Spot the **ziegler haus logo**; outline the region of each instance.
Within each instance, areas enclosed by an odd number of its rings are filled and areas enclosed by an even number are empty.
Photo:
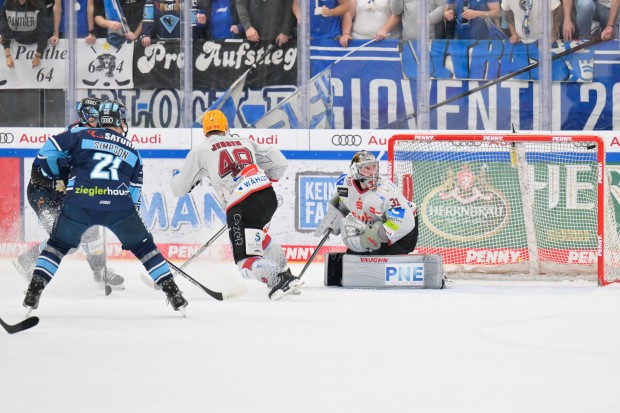
[[[508,225],[510,217],[510,206],[506,197],[489,183],[487,173],[488,165],[481,164],[478,172],[474,172],[471,165],[466,163],[462,165],[456,173],[450,168],[443,184],[431,190],[424,198],[421,206],[422,218],[428,228],[434,233],[446,239],[462,242],[469,242],[484,239],[492,236],[500,231]]]

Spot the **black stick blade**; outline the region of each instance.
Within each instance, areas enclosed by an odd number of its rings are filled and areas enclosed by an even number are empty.
[[[7,324],[0,318],[0,325],[10,334],[17,333],[31,328],[35,326],[39,323],[39,318],[35,316],[26,319],[16,324],[12,325]]]

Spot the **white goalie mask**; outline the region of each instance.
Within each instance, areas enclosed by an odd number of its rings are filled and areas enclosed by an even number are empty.
[[[362,182],[370,189],[376,188],[376,184],[379,174],[379,164],[374,155],[369,152],[364,150],[356,153],[352,159],[350,166],[350,176],[355,180]]]

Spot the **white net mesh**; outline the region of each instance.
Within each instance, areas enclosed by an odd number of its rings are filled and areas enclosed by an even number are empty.
[[[453,275],[465,274],[471,277],[475,274],[508,274],[550,278],[571,276],[598,277],[601,283],[612,282],[620,278],[619,252],[620,246],[616,229],[616,213],[611,196],[599,197],[600,191],[609,196],[599,183],[599,160],[604,152],[599,138],[588,141],[561,140],[550,137],[537,137],[527,142],[522,136],[513,141],[508,137],[465,137],[456,135],[448,137],[421,137],[403,136],[392,137],[390,157],[394,182],[417,204],[420,224],[420,233],[416,249],[418,253],[442,254],[445,270]],[[599,264],[599,226],[605,216],[604,270]]]

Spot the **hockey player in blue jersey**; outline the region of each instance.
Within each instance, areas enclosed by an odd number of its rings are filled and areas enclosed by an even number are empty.
[[[70,249],[78,246],[83,233],[93,225],[101,225],[111,230],[118,238],[124,249],[131,251],[142,263],[155,283],[161,287],[173,309],[183,311],[188,304],[175,284],[168,264],[160,253],[139,214],[143,173],[142,161],[139,153],[127,138],[127,111],[123,104],[118,102],[103,102],[99,109],[99,121],[101,128],[73,128],[49,139],[39,151],[38,156],[42,171],[51,178],[57,191],[66,191],[63,207],[45,247],[38,258],[23,304],[30,311],[37,308],[44,288],[53,278],[61,261]],[[71,172],[66,187],[61,175],[63,167],[70,167]]]
[[[63,205],[64,193],[57,191],[53,188],[53,181],[42,173],[39,161],[35,159],[32,166],[30,179],[27,189],[27,197],[30,204],[48,235],[50,234]],[[101,286],[108,285],[113,289],[118,290],[124,289],[124,278],[106,266],[105,246],[100,226],[94,226],[87,230],[82,237],[82,248],[86,254],[86,259],[93,273],[93,280]],[[79,127],[98,127],[98,110],[103,100],[95,97],[88,97],[81,100],[77,107],[78,121],[68,126],[67,131]],[[37,259],[44,244],[34,246],[22,254],[14,261],[14,265],[20,274],[29,282]],[[69,173],[68,169],[61,172],[66,178]]]

